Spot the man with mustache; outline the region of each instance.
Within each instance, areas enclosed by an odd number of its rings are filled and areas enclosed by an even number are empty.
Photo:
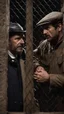
[[[46,46],[45,47],[44,50],[42,45],[41,49],[39,49],[41,52],[40,58],[39,62],[41,63],[35,62],[35,69],[34,78],[36,81],[37,87],[35,87],[36,89],[35,95],[38,100],[38,101],[40,105],[40,111],[47,112],[52,112],[57,111],[55,112],[60,112],[64,111],[64,46],[63,25],[63,14],[61,12],[56,11],[52,12],[48,14],[40,20],[37,24],[37,25],[41,30],[42,34],[46,36],[47,41],[46,44],[42,44]]]
[[[10,112],[23,112],[23,84],[24,66],[23,68],[24,64],[25,56],[24,45],[25,41],[24,43],[25,37],[25,31],[24,31],[22,26],[21,25],[17,23],[13,23],[11,22],[9,26],[9,40],[8,55],[8,109],[6,109]]]

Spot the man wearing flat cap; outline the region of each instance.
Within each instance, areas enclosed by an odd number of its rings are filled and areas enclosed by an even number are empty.
[[[64,110],[64,44],[63,27],[63,14],[61,12],[55,11],[53,12],[52,12],[48,14],[40,20],[37,24],[38,27],[41,28],[42,31],[41,31],[43,35],[44,35],[47,40],[47,42],[43,44],[39,50],[40,52],[41,50],[40,58],[39,62],[35,62],[35,66],[36,70],[35,68],[34,78],[36,81],[36,85],[37,83],[38,88],[34,87],[36,88],[35,96],[38,100],[40,107],[40,111],[45,112],[63,112]],[[45,46],[43,50],[43,45]]]
[[[25,34],[25,31],[24,31],[22,26],[21,25],[17,23],[13,23],[11,22],[9,26],[9,40],[8,55],[8,109],[6,109],[10,112],[23,112],[23,80],[25,79],[23,79],[25,75],[24,70],[24,64],[25,56],[24,45],[25,41],[24,43],[25,37],[24,38]]]

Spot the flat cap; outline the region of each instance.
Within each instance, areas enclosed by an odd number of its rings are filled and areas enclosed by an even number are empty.
[[[23,33],[27,31],[24,31],[23,27],[18,23],[14,23],[10,22],[9,28],[9,32],[16,32],[14,33],[22,32]]]
[[[36,25],[38,26],[48,24],[54,21],[54,20],[58,20],[62,19],[63,15],[63,13],[61,12],[56,11],[52,12],[48,14],[39,21]]]

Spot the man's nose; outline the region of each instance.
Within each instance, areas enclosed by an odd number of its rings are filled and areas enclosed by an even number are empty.
[[[23,45],[24,43],[24,41],[21,37],[20,41]]]
[[[43,33],[45,36],[48,32],[48,30],[46,29],[45,30],[44,28]]]

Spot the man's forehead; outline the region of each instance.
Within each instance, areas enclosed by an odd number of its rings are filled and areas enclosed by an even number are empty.
[[[22,36],[24,36],[24,33],[20,32],[16,33],[15,34],[15,35]]]
[[[25,34],[21,32],[10,32],[9,35],[9,39],[12,37],[17,35],[18,36],[25,37]]]
[[[40,27],[41,29],[42,30],[51,26],[53,25],[51,24],[46,24]]]

